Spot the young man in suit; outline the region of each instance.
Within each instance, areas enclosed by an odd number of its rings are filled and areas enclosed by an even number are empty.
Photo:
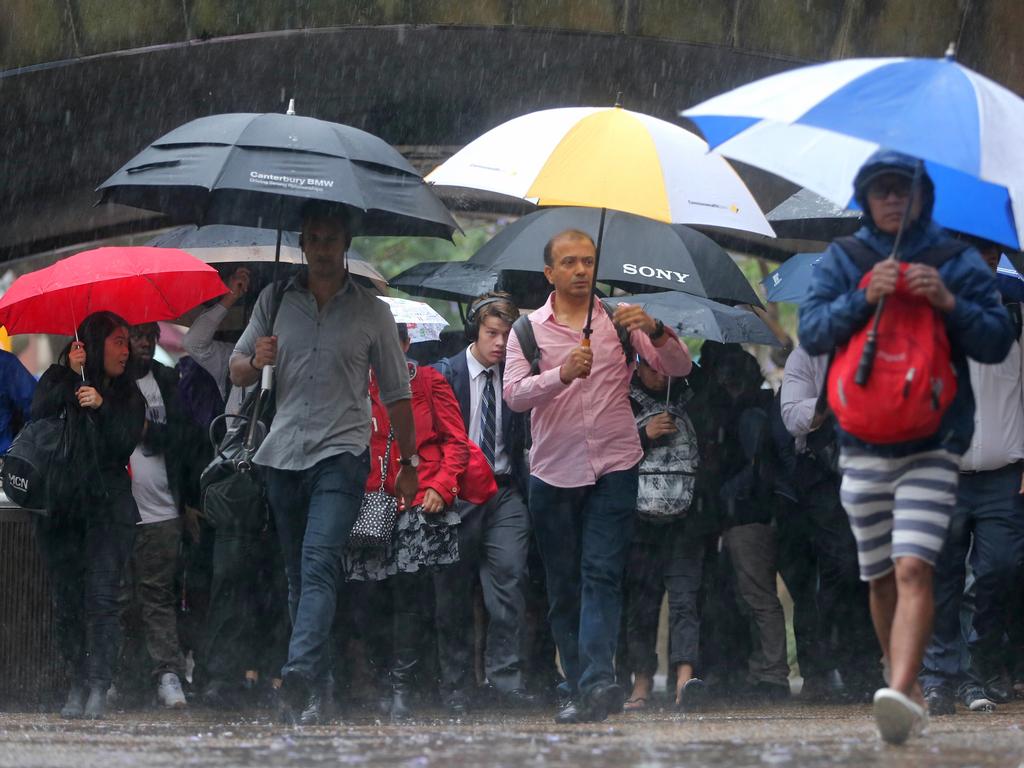
[[[507,294],[494,292],[481,296],[472,303],[467,314],[467,335],[472,343],[460,353],[436,364],[455,392],[469,437],[480,447],[495,473],[499,492],[482,506],[458,501],[460,562],[438,572],[434,577],[437,600],[437,624],[443,695],[447,708],[457,715],[468,708],[473,679],[473,633],[466,630],[473,625],[473,590],[479,577],[489,618],[487,633],[485,667],[488,682],[500,705],[522,707],[536,703],[523,684],[522,632],[525,622],[526,566],[530,528],[525,496],[524,433],[523,417],[503,405],[501,392],[506,344],[518,311]]]

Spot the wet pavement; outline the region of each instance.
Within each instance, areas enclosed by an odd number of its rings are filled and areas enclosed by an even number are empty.
[[[1006,706],[991,714],[968,714],[933,719],[927,735],[899,749],[879,743],[867,706],[826,707],[794,703],[772,709],[715,711],[686,716],[670,712],[621,715],[601,724],[555,727],[547,716],[482,715],[457,721],[425,718],[409,725],[393,726],[365,717],[350,717],[342,724],[310,728],[288,728],[275,724],[266,712],[239,719],[208,710],[116,713],[103,722],[64,721],[52,714],[0,714],[0,768],[187,768],[191,766],[406,766],[418,768],[470,768],[474,766],[587,766],[591,768],[682,766],[887,766],[940,768],[962,766],[1021,768],[1024,764],[1024,702]]]

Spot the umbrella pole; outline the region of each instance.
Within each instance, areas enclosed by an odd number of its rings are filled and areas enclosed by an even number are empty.
[[[877,305],[857,369],[854,380],[858,386],[865,386],[870,378],[877,349],[877,332],[886,301],[885,297],[881,297]],[[910,213],[913,206],[914,196],[920,188],[920,178],[923,171],[923,161],[919,160],[916,164],[911,184],[911,193],[894,241],[894,246],[887,260],[898,261],[898,253],[904,233],[909,223]]]
[[[668,379],[666,394],[666,408],[670,403],[671,392],[672,380],[671,375]]]
[[[75,343],[80,343],[78,332],[77,320],[75,316],[74,305],[69,296],[69,303],[73,322]],[[84,367],[84,365],[80,376],[84,384],[86,381],[86,377]]]
[[[260,390],[257,395],[245,440],[245,450],[251,453],[255,448],[255,440],[264,400],[269,394],[273,388],[274,366],[268,364],[262,368]],[[283,231],[283,200],[279,197],[278,212],[278,221],[274,263],[271,282],[273,299],[271,303],[272,307],[277,305],[277,288],[276,283],[278,275]]]
[[[583,339],[581,343],[583,347],[590,347],[590,338],[592,334],[592,319],[594,307],[596,286],[606,217],[607,209],[602,207],[600,216],[598,237],[595,248],[595,255],[594,272],[589,299],[587,318],[586,323],[583,329]]]

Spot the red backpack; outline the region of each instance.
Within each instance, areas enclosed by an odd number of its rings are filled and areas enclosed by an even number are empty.
[[[855,376],[872,323],[868,322],[851,336],[848,342],[837,349],[828,376],[828,402],[841,428],[859,440],[873,444],[891,444],[923,439],[935,434],[957,391],[957,377],[951,358],[950,345],[943,316],[923,298],[911,295],[906,289],[904,273],[910,265],[904,261],[900,265],[901,275],[895,292],[887,298],[878,327],[876,355],[869,379],[863,387],[855,383]],[[857,286],[865,289],[870,279],[870,270],[879,259],[878,254],[854,237],[840,238],[837,243],[865,273]],[[914,261],[937,267],[967,249],[969,245],[951,240],[916,256]]]

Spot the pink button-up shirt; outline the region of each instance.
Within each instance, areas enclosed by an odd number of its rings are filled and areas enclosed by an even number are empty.
[[[553,312],[553,293],[545,305],[529,315],[541,354],[539,375],[530,376],[530,363],[525,359],[515,333],[511,333],[507,347],[503,392],[505,401],[512,410],[520,412],[533,409],[531,420],[533,444],[530,455],[530,474],[551,486],[568,488],[592,485],[605,474],[630,468],[642,459],[642,450],[628,397],[634,364],[627,365],[616,330],[607,313],[595,306],[592,323],[593,368],[588,378],[574,379],[568,386],[562,383],[558,370],[573,348],[579,345],[582,333],[558,322]],[[656,370],[670,376],[686,376],[693,366],[687,348],[666,328],[672,338],[660,348],[654,346],[645,332],[637,330],[630,335],[633,348]]]

